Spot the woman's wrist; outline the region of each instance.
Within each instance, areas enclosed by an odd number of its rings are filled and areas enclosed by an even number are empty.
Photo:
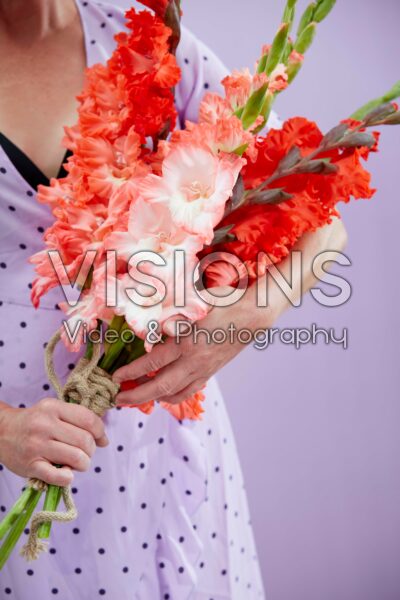
[[[2,451],[4,444],[2,443],[5,439],[7,432],[8,427],[7,422],[7,418],[10,413],[15,409],[9,405],[5,403],[0,401],[0,463],[4,462],[3,451]]]

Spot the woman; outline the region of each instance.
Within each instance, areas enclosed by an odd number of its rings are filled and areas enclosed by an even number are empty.
[[[160,409],[148,418],[136,410],[112,411],[104,423],[81,406],[61,404],[53,398],[43,368],[43,346],[63,319],[58,309],[59,291],[49,294],[37,312],[32,309],[29,296],[33,272],[26,259],[42,247],[42,233],[52,220],[49,210],[35,201],[35,187],[58,174],[65,154],[60,144],[63,124],[75,122],[76,96],[82,87],[84,66],[106,60],[113,48],[113,34],[123,28],[123,15],[116,7],[88,0],[0,0],[0,196],[1,226],[0,239],[1,317],[0,354],[1,384],[0,425],[0,505],[3,512],[9,509],[24,483],[21,477],[39,477],[49,483],[72,486],[81,515],[74,525],[53,527],[49,553],[29,566],[15,552],[0,576],[0,597],[40,599],[87,600],[106,595],[111,598],[148,600],[193,598],[198,600],[260,598],[264,595],[235,444],[226,411],[215,381],[210,377],[243,349],[241,344],[208,345],[187,339],[179,348],[172,340],[135,364],[117,371],[117,381],[134,379],[154,368],[162,369],[154,381],[134,391],[121,393],[117,400],[125,405],[158,398],[176,403],[207,382],[204,420],[179,422]],[[187,118],[194,120],[204,89],[220,90],[220,81],[227,72],[217,58],[186,30],[177,54],[184,75],[175,93],[181,124]],[[213,310],[201,325],[207,328],[235,326],[255,329],[270,326],[288,304],[277,288],[270,289],[270,308],[256,309],[253,288],[234,307]],[[305,237],[299,245],[304,254],[303,289],[311,287],[313,279],[309,265],[313,256],[325,249],[341,250],[345,237],[342,225],[335,223],[320,232]],[[71,355],[60,349],[57,363],[60,376],[72,367]],[[52,464],[63,464],[71,468],[56,469]],[[289,275],[290,264],[281,265]]]

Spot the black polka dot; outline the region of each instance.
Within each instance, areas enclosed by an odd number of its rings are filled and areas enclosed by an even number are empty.
[[[164,478],[161,479],[161,483],[162,485],[166,484],[166,479]]]
[[[158,540],[161,540],[162,538],[161,534],[159,532],[156,536],[157,541]]]
[[[182,567],[179,567],[178,572],[182,574],[184,571],[184,567],[180,566]]]
[[[37,231],[40,233],[44,233],[45,229],[44,231],[44,227],[40,226],[38,228],[37,226]]]
[[[121,528],[121,532],[124,533],[127,531],[127,527],[126,526],[122,526]]]
[[[79,490],[75,487],[74,486],[71,490],[73,494],[76,494],[78,491]]]
[[[93,39],[93,41],[92,39],[90,43],[93,45],[96,43],[96,40]]]
[[[42,387],[42,388],[44,391],[48,391],[50,389],[50,385],[48,384],[44,384]]]
[[[165,568],[165,563],[161,562],[160,561],[159,566],[162,570],[163,569]]]
[[[141,469],[145,468],[145,464],[144,463],[140,463],[139,468],[140,466],[140,470]]]
[[[80,532],[79,528],[73,528],[73,534],[78,535]]]
[[[11,205],[8,207],[10,211],[15,212],[16,210],[17,209],[13,206]]]
[[[98,552],[100,555],[104,555],[105,554],[105,550],[104,548],[100,548],[99,547]]]
[[[4,345],[4,341],[2,340],[0,340],[0,347],[3,347]]]
[[[99,595],[105,595],[106,593],[105,589],[100,589],[99,591]]]
[[[170,599],[170,595],[167,593],[165,594],[164,595],[164,600],[168,600]]]
[[[213,532],[211,536],[214,540],[215,539],[217,534],[215,533],[217,532]]]
[[[26,328],[27,325],[26,322],[21,322],[20,325],[21,328]]]
[[[147,505],[145,504],[147,503],[142,503],[141,506],[142,509],[145,509]]]
[[[107,15],[110,19],[111,17],[112,19],[113,15],[112,13],[108,13]]]
[[[25,244],[21,243],[22,244],[19,244],[20,249],[25,250],[27,248]]]
[[[86,1],[82,3],[84,7],[88,6],[88,2]]]
[[[124,487],[126,486],[120,486],[119,489],[120,492],[124,492],[126,488]]]
[[[54,595],[58,594],[58,590],[57,588],[53,588],[51,591],[53,595],[54,593]]]
[[[143,549],[147,549],[148,548],[148,544],[147,543],[143,543],[142,546]]]
[[[96,508],[96,512],[99,514],[103,513],[103,509],[101,507],[97,507],[99,508]]]
[[[73,370],[75,368],[75,364],[71,363],[69,365],[68,363],[68,368],[69,370]]]
[[[120,452],[123,451],[124,447],[122,445],[118,445],[117,450],[118,451]]]
[[[22,403],[23,404],[19,404],[19,408],[26,408],[26,405]]]
[[[205,83],[204,86],[205,89],[209,89],[210,85],[209,87],[209,83]]]
[[[97,468],[96,466],[94,470],[96,473],[100,473],[101,471],[101,467],[97,466]]]
[[[184,457],[183,455],[183,460],[186,462],[190,461],[189,460],[189,458],[185,455]]]
[[[187,58],[185,58],[184,61],[186,64],[189,64],[189,59]]]
[[[34,193],[30,190],[29,189],[26,193],[29,197],[33,197]]]
[[[4,590],[6,594],[11,594],[12,592],[11,588],[7,588],[9,587],[5,588],[5,590]]]
[[[19,366],[21,369],[25,369],[26,368],[26,364],[23,362],[22,361],[19,365]]]
[[[28,569],[27,571],[27,575],[29,576],[33,576],[34,572],[32,569]]]
[[[2,262],[0,264],[0,268],[4,269],[8,268],[7,267],[6,263]]]
[[[159,437],[158,443],[160,444],[164,443],[164,439],[161,437],[160,439]]]
[[[5,174],[7,171],[4,167],[0,167],[0,173]]]
[[[190,490],[186,490],[185,493],[187,495],[192,495],[192,492]]]
[[[78,567],[78,568],[75,569],[75,573],[77,574],[81,574],[82,573],[82,569]]]
[[[138,425],[139,428],[142,428],[143,426],[143,422],[139,422]]]
[[[54,548],[50,548],[49,553],[53,555],[56,554],[56,549]]]
[[[122,571],[124,572],[122,573],[125,573],[129,572],[129,568],[127,567],[123,567]]]
[[[225,576],[227,572],[224,568],[221,572],[221,575]]]
[[[2,512],[6,512],[6,507],[2,505],[1,507],[0,505],[0,511]]]
[[[203,56],[203,58],[206,62],[208,59],[208,57],[207,56]]]
[[[179,542],[182,543],[184,542],[184,537],[182,536],[179,537]]]
[[[103,28],[107,27],[106,26],[106,23],[104,22],[102,23],[101,23],[100,27]]]
[[[204,562],[200,562],[199,564],[199,568],[202,568],[200,569],[204,568]]]

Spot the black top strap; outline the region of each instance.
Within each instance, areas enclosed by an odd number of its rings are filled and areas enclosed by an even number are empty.
[[[37,189],[38,185],[49,185],[49,179],[35,164],[25,153],[8,138],[0,132],[0,144],[7,155],[9,159],[20,174],[33,189]],[[67,151],[64,158],[63,162],[57,175],[57,178],[65,177],[67,173],[64,168],[63,165],[67,158],[71,155],[71,151]]]

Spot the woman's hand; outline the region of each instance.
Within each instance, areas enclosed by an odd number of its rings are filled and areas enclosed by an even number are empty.
[[[113,378],[117,383],[139,380],[152,372],[157,372],[156,376],[129,391],[120,392],[116,400],[118,405],[125,406],[141,404],[153,400],[176,404],[186,399],[203,387],[209,378],[236,356],[246,345],[237,339],[237,335],[229,336],[229,328],[232,323],[236,332],[244,329],[254,331],[271,327],[275,321],[291,304],[276,283],[269,281],[269,295],[270,303],[268,307],[257,307],[255,286],[250,287],[243,298],[232,306],[214,307],[205,319],[195,325],[211,334],[217,329],[221,329],[228,333],[225,343],[215,343],[205,334],[199,334],[196,341],[193,333],[181,339],[170,337],[163,343],[158,344],[150,353],[117,370]],[[316,282],[312,269],[312,262],[317,255],[324,251],[340,252],[345,246],[347,239],[344,225],[336,218],[332,224],[314,233],[306,234],[293,249],[302,252],[302,269],[292,273],[292,286],[296,280],[301,280],[303,294],[309,290]],[[291,277],[291,261],[287,259],[278,266],[280,271],[289,281]]]
[[[38,478],[49,484],[64,486],[69,485],[74,477],[71,469],[79,471],[87,471],[96,446],[105,447],[108,443],[102,420],[87,408],[74,404],[65,403],[55,399],[45,398],[30,408],[13,408],[1,402],[0,409],[0,462],[19,476]],[[56,469],[56,463],[64,466]]]

